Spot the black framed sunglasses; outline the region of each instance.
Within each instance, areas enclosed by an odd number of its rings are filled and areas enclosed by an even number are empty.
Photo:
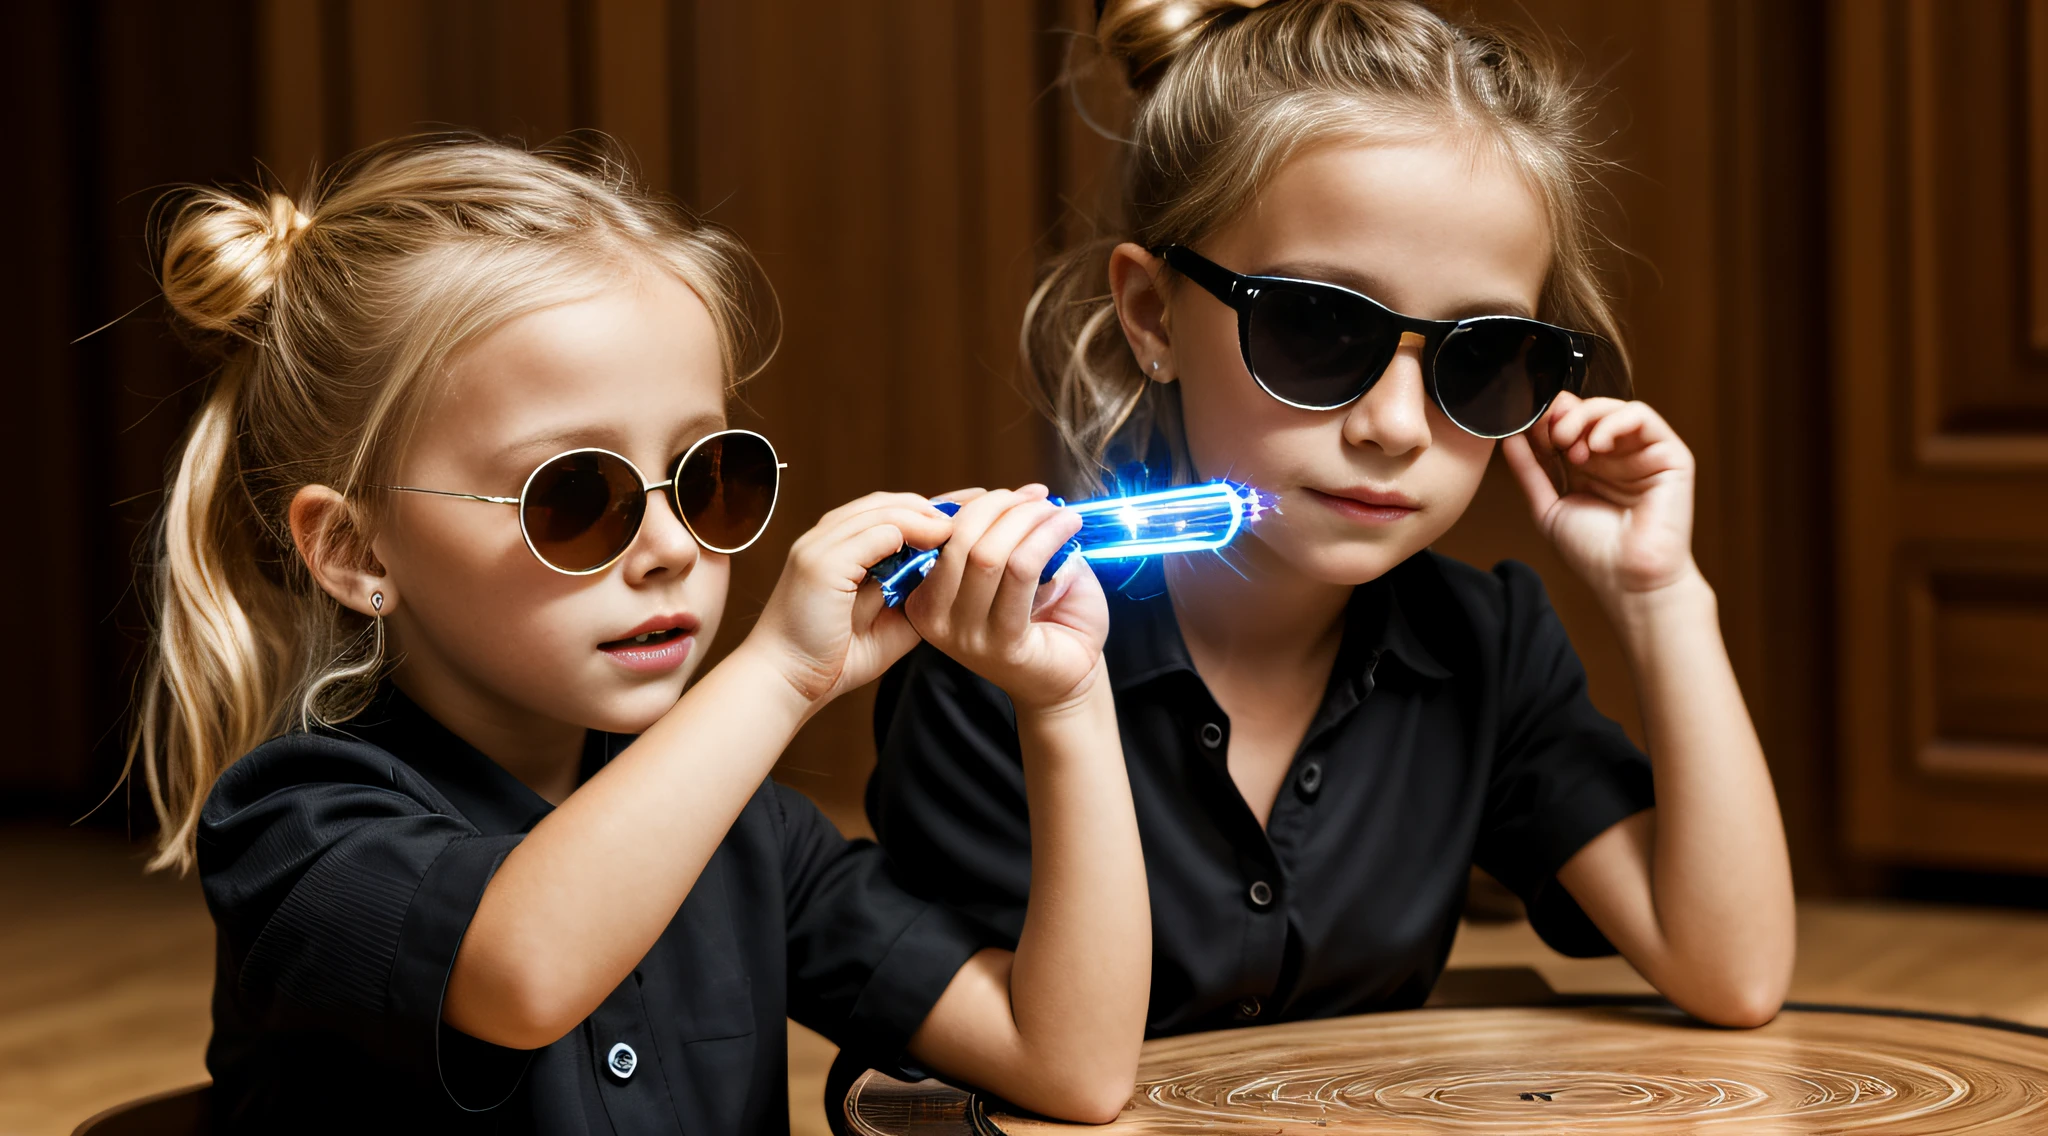
[[[1537,421],[1561,391],[1580,392],[1597,337],[1520,316],[1484,316],[1455,320],[1432,320],[1403,315],[1361,293],[1332,284],[1283,277],[1240,274],[1221,267],[1182,245],[1169,245],[1151,250],[1171,267],[1238,312],[1240,347],[1247,369],[1262,389],[1279,401],[1302,409],[1329,410],[1347,406],[1370,390],[1395,357],[1404,333],[1415,332],[1424,339],[1422,360],[1429,398],[1459,427],[1479,437],[1503,438],[1524,430]]]
[[[723,554],[737,553],[758,540],[769,523],[779,492],[780,471],[786,468],[765,436],[744,429],[728,429],[700,438],[669,464],[667,481],[646,482],[631,460],[601,447],[574,449],[547,459],[529,474],[517,498],[394,485],[380,488],[518,506],[522,534],[530,551],[545,566],[567,575],[589,575],[606,569],[626,552],[642,527],[648,492],[664,489],[681,522],[704,549]]]

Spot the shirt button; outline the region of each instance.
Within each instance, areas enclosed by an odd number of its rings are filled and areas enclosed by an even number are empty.
[[[1262,1010],[1262,1004],[1256,996],[1248,996],[1240,1001],[1237,1008],[1240,1016],[1246,1018],[1255,1018],[1259,1016]]]
[[[628,1044],[622,1042],[616,1044],[609,1050],[606,1060],[606,1066],[610,1073],[621,1080],[629,1080],[637,1066],[637,1055],[634,1049]]]
[[[1306,797],[1312,798],[1318,794],[1322,783],[1322,770],[1318,762],[1310,761],[1304,765],[1298,776],[1298,785],[1301,793]]]
[[[1204,723],[1199,729],[1199,739],[1204,748],[1215,750],[1224,742],[1224,731],[1218,723]]]
[[[1248,890],[1248,896],[1251,902],[1255,907],[1263,909],[1269,907],[1272,903],[1274,898],[1272,889],[1266,881],[1261,880],[1253,882]]]

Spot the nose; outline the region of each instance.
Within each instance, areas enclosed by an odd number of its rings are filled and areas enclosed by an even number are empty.
[[[1375,445],[1389,456],[1400,456],[1426,449],[1431,443],[1427,396],[1422,363],[1423,338],[1414,332],[1404,333],[1393,359],[1374,385],[1347,410],[1344,422],[1345,441],[1354,446]]]
[[[649,490],[654,499],[649,501],[640,529],[620,563],[628,583],[637,584],[669,575],[686,576],[696,565],[703,551],[675,510],[666,486]]]

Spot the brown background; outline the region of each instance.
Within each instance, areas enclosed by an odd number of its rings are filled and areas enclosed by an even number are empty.
[[[735,627],[757,611],[788,540],[821,510],[867,489],[1005,484],[1052,473],[1048,436],[1015,393],[1014,333],[1036,259],[1086,227],[1070,207],[1100,200],[1113,147],[1085,131],[1054,84],[1086,0],[246,0],[161,6],[134,0],[78,0],[17,8],[6,40],[5,95],[20,172],[3,182],[19,244],[5,309],[19,357],[3,381],[15,517],[0,564],[0,633],[11,646],[0,686],[0,810],[75,817],[113,786],[141,616],[131,591],[133,549],[203,374],[179,351],[153,295],[142,231],[151,199],[173,182],[248,179],[261,162],[288,185],[357,144],[424,127],[455,124],[537,141],[590,125],[623,139],[653,182],[740,231],[764,260],[786,306],[786,347],[746,401],[791,462],[790,487],[770,538],[739,561]],[[2048,498],[2048,4],[2041,0],[1482,0],[1448,6],[1548,34],[1608,93],[1595,128],[1607,140],[1616,270],[1643,396],[1667,414],[1701,458],[1697,557],[1719,593],[1729,645],[1776,774],[1805,893],[1895,891],[2038,903],[2044,889],[2020,873],[2048,865]],[[1444,549],[1481,564],[1516,555],[1544,572],[1609,713],[1637,728],[1626,664],[1590,597],[1545,549],[1499,469]],[[863,696],[821,714],[783,761],[782,774],[852,825],[871,755]],[[95,818],[128,824],[118,801]]]

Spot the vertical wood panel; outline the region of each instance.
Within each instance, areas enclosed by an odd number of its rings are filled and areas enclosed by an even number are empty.
[[[2025,11],[2025,52],[2024,63],[2027,98],[2025,118],[2027,165],[2026,203],[2028,212],[2030,257],[2027,284],[2030,321],[2030,344],[2034,352],[2048,356],[2048,0],[2027,0]]]
[[[791,460],[786,503],[768,537],[737,561],[726,646],[741,636],[770,590],[787,543],[824,510],[876,487],[927,492],[1042,477],[1043,431],[1009,382],[1012,337],[1031,269],[1034,232],[1045,211],[1029,190],[1044,78],[1032,62],[1037,31],[1009,4],[967,5],[938,0],[874,7],[763,0],[743,7],[702,6],[694,23],[699,70],[696,162],[700,199],[751,243],[781,294],[787,334],[775,364],[743,394],[755,424],[777,440]],[[869,695],[862,691],[819,714],[786,755],[778,774],[821,800],[841,821],[858,827],[858,798],[872,760]]]
[[[1837,3],[1830,197],[1834,208],[1838,437],[1840,724],[1848,831],[1856,850],[1881,862],[2048,869],[2048,780],[2048,726],[2024,707],[2048,659],[2026,638],[2048,593],[2048,427],[2025,301],[2028,173],[2036,141],[2014,126],[2027,120],[2030,82],[2020,3],[1953,6],[1907,0],[1885,5]]]
[[[98,614],[80,559],[105,498],[84,493],[84,473],[100,457],[87,453],[84,354],[69,341],[118,313],[109,310],[97,319],[92,265],[83,263],[96,221],[81,168],[93,120],[76,95],[76,55],[83,44],[83,10],[44,5],[22,10],[0,50],[0,93],[14,118],[14,146],[41,159],[36,177],[19,175],[0,181],[0,197],[8,216],[24,220],[16,238],[20,266],[0,282],[5,312],[19,324],[11,329],[12,375],[6,390],[10,411],[0,423],[7,451],[19,528],[0,561],[0,592],[12,599],[0,607],[0,638],[15,646],[0,665],[0,714],[16,728],[8,746],[0,747],[0,813],[69,801],[90,790],[92,656],[87,633]]]
[[[591,79],[592,125],[616,137],[634,157],[649,186],[673,192],[671,69],[670,53],[673,44],[667,0],[593,0]]]

